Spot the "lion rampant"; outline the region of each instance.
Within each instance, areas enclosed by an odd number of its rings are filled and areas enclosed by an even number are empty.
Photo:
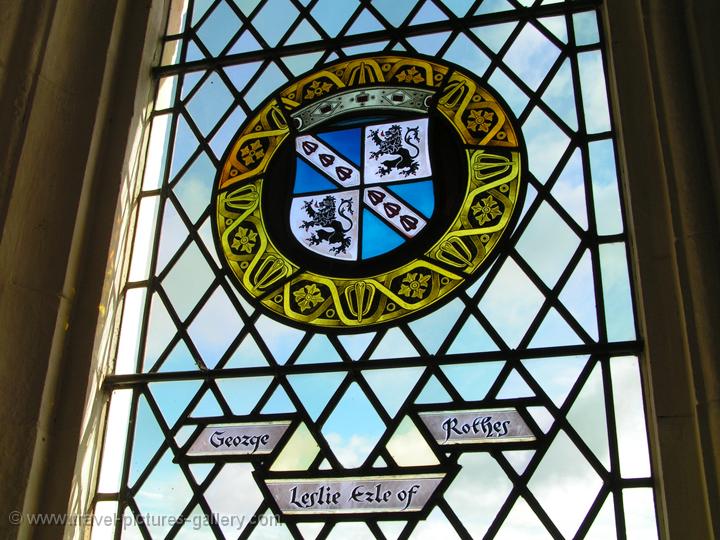
[[[411,141],[419,142],[418,127],[407,128],[403,137],[400,125],[393,125],[382,133],[377,130],[370,130],[368,137],[377,145],[378,150],[370,153],[371,159],[377,159],[382,155],[397,156],[391,159],[384,160],[377,171],[380,176],[385,176],[394,170],[406,177],[416,173],[420,164],[414,159],[420,154],[420,148]],[[414,149],[413,156],[403,142]]]
[[[319,203],[314,200],[304,202],[303,209],[311,220],[304,220],[301,226],[306,232],[312,227],[318,227],[307,240],[312,245],[317,245],[324,241],[330,244],[339,244],[339,246],[331,247],[330,251],[336,254],[345,253],[351,242],[351,238],[346,236],[347,232],[351,230],[353,223],[348,214],[353,215],[352,199],[341,199],[339,206],[336,211],[336,201],[333,196],[329,195],[322,199]],[[345,228],[337,218],[338,214],[349,225]]]

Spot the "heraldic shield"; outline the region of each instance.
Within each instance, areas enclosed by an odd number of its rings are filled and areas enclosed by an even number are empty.
[[[297,241],[310,251],[328,258],[349,261],[363,261],[391,252],[419,234],[432,216],[435,205],[432,172],[428,147],[428,117],[411,119],[357,122],[335,125],[295,138],[296,166],[289,220],[290,228]]]

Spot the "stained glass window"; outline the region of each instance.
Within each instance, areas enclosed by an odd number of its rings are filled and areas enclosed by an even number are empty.
[[[112,528],[95,526],[93,536],[123,538],[654,538],[657,533],[634,308],[612,115],[609,108],[599,0],[175,0],[169,17],[143,172],[134,206],[136,216],[112,372],[105,380],[111,394],[95,512],[122,516]]]

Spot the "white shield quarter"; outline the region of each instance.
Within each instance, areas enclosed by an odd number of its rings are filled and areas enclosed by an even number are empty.
[[[290,210],[290,226],[293,234],[298,241],[310,250],[321,255],[332,258],[351,261],[357,260],[358,252],[358,239],[359,193],[356,189],[351,191],[339,191],[326,194],[295,197],[292,202]]]
[[[428,118],[423,118],[414,120],[402,121],[366,126],[364,130],[364,142],[363,176],[365,184],[378,183],[384,183],[402,180],[424,178],[432,175],[428,147]]]

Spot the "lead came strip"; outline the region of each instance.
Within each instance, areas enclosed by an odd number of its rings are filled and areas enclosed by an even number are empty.
[[[487,409],[452,411],[424,412],[419,413],[419,417],[428,429],[438,444],[442,445],[488,443],[502,443],[534,441],[536,437],[515,408],[506,409]]]

